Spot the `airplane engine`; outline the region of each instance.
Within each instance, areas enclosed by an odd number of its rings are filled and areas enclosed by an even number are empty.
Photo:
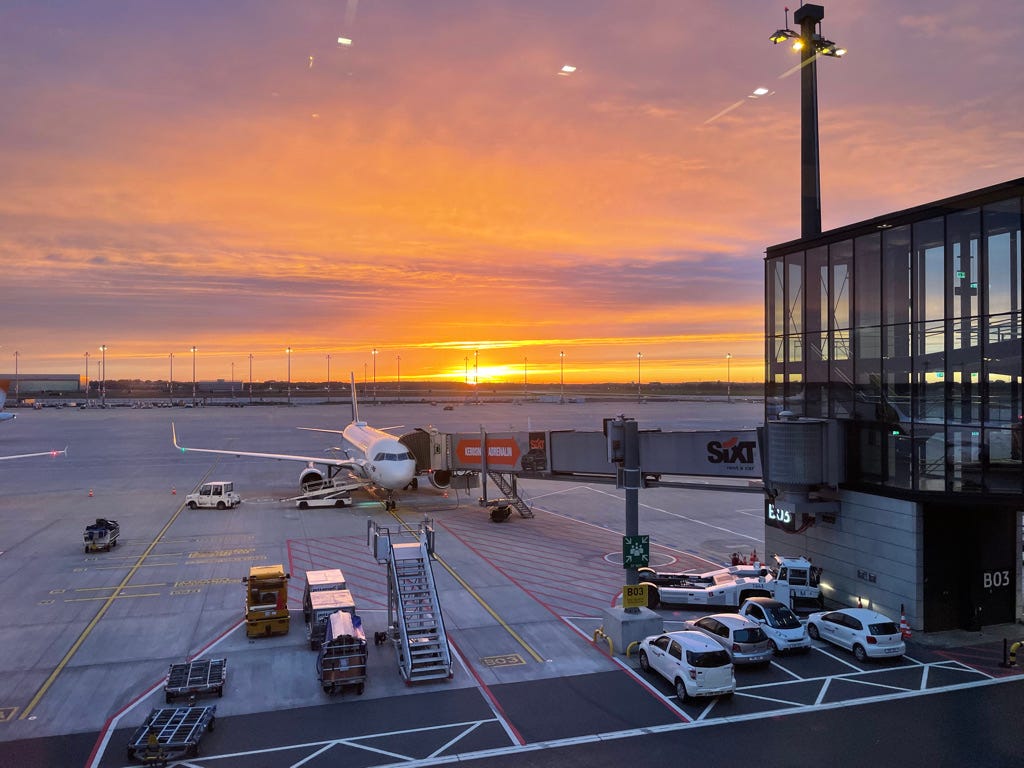
[[[450,487],[452,472],[448,470],[436,470],[428,474],[429,480],[432,486],[435,488],[443,490]]]
[[[306,467],[300,475],[300,490],[305,493],[310,490],[309,486],[318,486],[324,481],[324,473],[319,469],[311,467]]]

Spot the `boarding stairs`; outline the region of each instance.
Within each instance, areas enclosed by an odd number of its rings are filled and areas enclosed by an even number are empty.
[[[487,501],[487,505],[495,508],[512,507],[516,509],[522,518],[533,518],[534,514],[531,508],[519,494],[518,489],[516,474],[512,473],[489,471],[488,476],[502,492],[505,498]]]
[[[432,537],[433,532],[428,523],[421,524],[418,540],[407,542],[391,542],[391,532],[370,522],[374,527],[375,549],[379,561],[386,555],[388,570],[389,611],[389,638],[395,646],[401,674],[407,683],[436,679],[452,678],[452,658],[431,565]]]

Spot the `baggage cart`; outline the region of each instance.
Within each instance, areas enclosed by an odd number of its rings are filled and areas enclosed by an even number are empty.
[[[185,757],[194,757],[199,755],[199,743],[205,731],[214,731],[216,706],[174,707],[153,709],[142,725],[136,730],[127,745],[127,756],[129,760],[137,760],[146,765],[165,766],[169,760]]]
[[[119,525],[117,521],[97,518],[94,524],[87,525],[84,532],[84,549],[86,553],[98,551],[109,551],[116,546],[119,535]]]
[[[312,608],[310,599],[311,593],[322,591],[329,591],[348,588],[341,569],[326,569],[306,571],[306,583],[303,598],[304,622],[310,622]]]
[[[327,633],[327,622],[330,616],[339,610],[355,616],[355,606],[354,599],[350,591],[346,589],[314,592],[310,594],[310,618],[307,624],[307,636],[311,650],[318,650],[324,640]]]
[[[359,617],[343,612],[338,612],[331,615],[327,623],[327,635],[317,657],[316,666],[317,675],[324,692],[332,695],[341,691],[346,687],[355,686],[358,694],[363,694],[366,677],[367,663],[367,648],[364,634]]]
[[[223,697],[223,689],[226,678],[226,659],[218,659],[196,660],[191,662],[170,664],[167,682],[164,687],[166,702],[170,704],[178,697],[192,697],[207,694],[215,694],[219,697]]]

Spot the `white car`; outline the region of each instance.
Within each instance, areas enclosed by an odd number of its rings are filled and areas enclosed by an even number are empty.
[[[696,620],[683,622],[684,629],[702,632],[718,643],[728,652],[732,661],[735,665],[769,664],[773,657],[773,649],[765,632],[758,623],[740,615],[723,613],[706,616]]]
[[[834,611],[813,613],[808,617],[807,630],[812,639],[822,639],[851,651],[859,662],[868,658],[899,658],[905,653],[905,646],[898,626],[889,618],[877,612],[868,609],[854,608],[845,608]]]
[[[745,600],[738,613],[758,623],[768,637],[774,651],[783,652],[799,650],[803,652],[808,652],[811,646],[809,635],[806,628],[791,609],[780,601],[765,597],[755,597]]]
[[[639,662],[641,669],[647,672],[653,670],[672,683],[679,699],[685,701],[691,698],[716,696],[732,694],[737,686],[730,656],[714,641],[697,631],[677,631],[648,637],[640,643]]]

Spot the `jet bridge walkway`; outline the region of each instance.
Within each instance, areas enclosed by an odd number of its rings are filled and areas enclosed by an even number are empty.
[[[433,547],[433,527],[426,521],[420,524],[418,535],[392,531],[368,520],[368,534],[372,534],[374,551],[378,562],[387,564],[388,572],[388,638],[395,647],[400,672],[407,683],[436,679],[452,678],[452,658],[432,570],[430,557]],[[416,537],[413,541],[392,541],[393,537]]]

